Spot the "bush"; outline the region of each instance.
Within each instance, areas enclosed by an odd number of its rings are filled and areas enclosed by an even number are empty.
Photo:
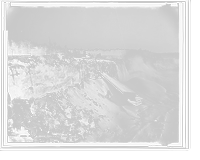
[[[45,108],[39,108],[37,104],[34,104],[34,101],[31,105],[31,106],[30,110],[34,117],[35,116],[36,116],[42,119],[42,125],[43,125],[51,132],[57,132],[58,129],[59,131],[60,123],[58,116],[57,118],[57,113],[55,109],[52,112],[49,108],[48,104],[46,103],[44,107]]]
[[[77,133],[80,137],[84,138],[84,135],[89,132],[87,131],[96,127],[95,121],[93,120],[92,119],[91,115],[87,112],[82,110],[78,110],[71,104],[70,103],[68,107],[64,109],[65,117],[66,115],[67,119],[65,119],[63,123],[65,126],[69,126],[69,131]],[[68,120],[69,119],[71,120]]]
[[[65,115],[67,118],[71,118],[72,116],[72,108],[70,107],[68,107],[64,109]]]

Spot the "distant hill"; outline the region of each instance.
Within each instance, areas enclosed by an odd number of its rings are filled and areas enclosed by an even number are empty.
[[[99,54],[104,57],[111,57],[116,58],[114,57],[120,58],[133,56],[137,55],[141,55],[142,56],[150,59],[154,59],[160,57],[173,57],[178,58],[179,56],[178,52],[173,52],[167,53],[169,52],[163,53],[158,53],[152,52],[145,50],[136,50],[132,49],[122,50],[118,49],[120,50],[116,50],[112,49],[114,50],[87,50],[86,53],[94,56]]]

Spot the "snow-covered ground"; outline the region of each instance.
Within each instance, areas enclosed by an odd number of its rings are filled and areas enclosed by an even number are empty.
[[[95,121],[96,128],[89,129],[88,133],[84,133],[84,137],[77,142],[158,142],[164,145],[178,141],[178,100],[173,93],[169,93],[168,88],[163,87],[161,84],[156,81],[152,81],[156,78],[160,78],[162,76],[154,69],[147,66],[140,57],[135,62],[129,71],[125,70],[131,75],[126,75],[120,79],[124,82],[123,86],[127,89],[132,90],[138,94],[143,98],[143,104],[136,107],[128,102],[126,97],[116,88],[103,78],[91,79],[87,76],[83,79],[81,84],[56,93],[50,93],[41,98],[35,99],[34,103],[42,109],[47,103],[50,108],[57,111],[56,115],[60,123],[60,132],[64,133],[69,131],[64,124],[66,117],[63,111],[71,103],[77,110],[81,110],[91,115],[91,119]],[[42,121],[41,117],[32,116],[34,115],[30,111],[32,99],[23,100],[21,99],[16,99],[12,100],[12,107],[8,107],[8,119],[14,119],[13,127],[18,128],[21,126],[25,127],[33,138],[35,142],[41,142],[41,137],[45,137],[45,142],[56,142],[64,143],[59,138],[55,138],[48,132],[48,128],[45,128],[41,121]],[[75,58],[74,65],[77,65],[81,59]],[[86,61],[97,64],[95,60],[88,59]],[[98,63],[102,63],[107,60],[98,60]],[[49,58],[48,63],[53,63],[52,59]],[[108,62],[117,65],[117,62],[110,61]],[[122,84],[115,78],[116,84]],[[118,69],[126,67],[121,64]],[[108,77],[107,73],[102,73]]]
[[[143,104],[137,107],[129,103],[121,93],[113,86],[101,78],[96,80],[88,79],[84,80],[80,87],[72,87],[67,90],[68,100],[60,93],[55,96],[58,102],[62,103],[63,106],[70,102],[72,104],[79,110],[85,110],[90,113],[95,121],[97,128],[90,131],[81,142],[130,142],[128,141],[137,142],[155,142],[168,143],[177,141],[177,127],[178,123],[177,114],[177,108],[175,109],[167,105],[162,104],[156,105],[146,98]],[[13,102],[14,108],[12,108],[12,112],[15,116],[14,127],[19,128],[22,124],[26,128],[35,139],[37,143],[42,136],[49,136],[46,142],[55,142],[54,138],[47,134],[47,129],[43,127],[38,118],[33,116],[30,112],[30,105],[27,105],[24,100],[16,99]],[[60,122],[64,122],[65,116],[59,108],[58,104],[54,102],[48,95],[40,99],[36,99],[35,103],[41,107],[48,103],[51,108],[56,108]],[[173,129],[170,132],[169,127]]]

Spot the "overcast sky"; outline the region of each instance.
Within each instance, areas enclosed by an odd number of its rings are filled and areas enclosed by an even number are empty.
[[[9,40],[16,42],[28,41],[33,44],[37,45],[37,44],[41,45],[56,44],[61,46],[65,46],[71,49],[84,49],[88,50],[99,49],[141,49],[156,52],[178,52],[178,8],[166,5],[162,7],[151,9],[153,8],[139,8],[135,7],[123,8],[101,8],[103,7],[95,8],[73,7],[47,8],[40,7],[38,8],[16,7],[10,7],[7,13],[7,28],[9,36]]]

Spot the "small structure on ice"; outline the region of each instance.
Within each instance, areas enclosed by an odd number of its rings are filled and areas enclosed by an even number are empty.
[[[143,101],[141,100],[144,98],[137,96],[139,95],[133,92],[124,92],[124,94],[127,98],[127,101],[136,106],[137,106],[141,104],[142,104]]]
[[[142,98],[138,96],[135,96],[135,100],[130,100],[128,97],[128,101],[134,105],[137,106],[141,104],[142,104]]]

